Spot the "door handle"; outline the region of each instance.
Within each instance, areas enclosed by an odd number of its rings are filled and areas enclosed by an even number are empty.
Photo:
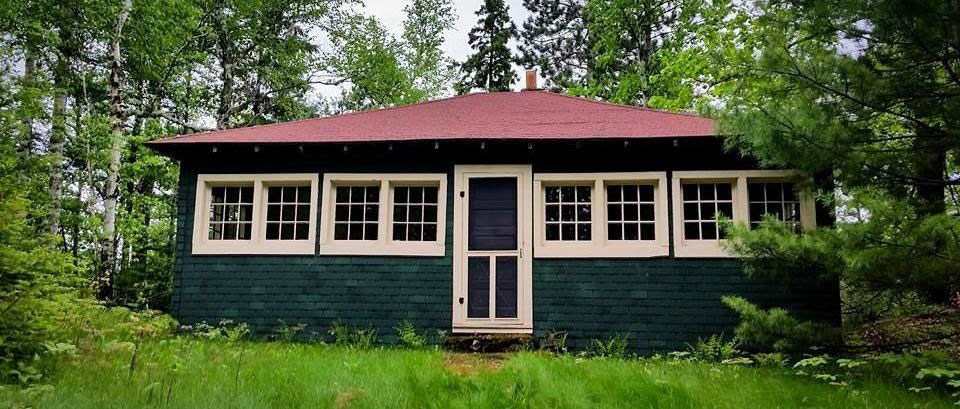
[[[459,304],[462,304],[460,305],[464,304],[464,297],[460,297],[459,300]]]

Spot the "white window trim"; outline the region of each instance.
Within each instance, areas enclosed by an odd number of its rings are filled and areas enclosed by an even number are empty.
[[[735,256],[724,249],[725,240],[684,240],[683,205],[681,186],[684,181],[701,182],[713,182],[720,181],[732,183],[733,214],[732,221],[736,223],[749,223],[749,201],[746,187],[749,181],[796,181],[798,177],[797,172],[786,170],[725,170],[721,171],[675,171],[672,175],[673,235],[675,257],[718,257],[731,258]],[[816,228],[816,212],[815,203],[812,193],[802,189],[799,193],[800,207],[800,223],[802,228],[808,231]]]
[[[286,255],[310,255],[315,254],[318,187],[318,175],[314,173],[273,173],[271,174],[201,174],[197,176],[193,238],[192,243],[192,254],[201,255],[258,255],[263,254]],[[307,240],[266,240],[266,199],[265,189],[272,184],[309,184],[311,188],[310,209],[311,215]],[[209,218],[209,208],[211,204],[211,186],[222,184],[252,184],[254,188],[251,240],[208,240]]]
[[[367,174],[351,173],[326,173],[323,179],[323,201],[321,211],[319,251],[321,255],[354,255],[445,256],[446,206],[447,195],[446,191],[447,175],[442,173]],[[420,241],[392,241],[393,205],[393,185],[410,186],[438,186],[437,240],[428,242]],[[335,240],[333,235],[335,196],[335,187],[341,184],[363,184],[380,186],[377,240]]]
[[[619,172],[615,173],[538,173],[534,175],[534,193],[536,197],[534,208],[534,218],[535,222],[534,235],[535,249],[534,256],[538,258],[638,258],[664,256],[669,256],[668,205],[667,181],[665,172]],[[655,228],[656,239],[651,241],[612,241],[607,239],[607,218],[606,185],[613,183],[629,183],[654,184],[655,194],[654,204],[656,217]],[[545,185],[575,183],[592,182],[593,191],[591,198],[591,241],[547,241],[545,231]]]

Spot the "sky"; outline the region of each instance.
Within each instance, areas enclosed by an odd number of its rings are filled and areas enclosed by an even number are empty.
[[[468,44],[468,33],[478,20],[475,14],[483,0],[454,0],[453,4],[457,16],[457,20],[453,28],[446,33],[446,38],[443,48],[447,55],[457,61],[464,61],[469,54],[471,50]],[[363,12],[375,17],[388,29],[397,36],[401,35],[403,29],[402,24],[404,17],[403,9],[411,0],[364,0]],[[530,13],[523,7],[522,0],[506,0],[513,21],[519,29]],[[338,87],[321,87],[316,90],[321,95],[327,97],[335,97],[341,95]],[[514,67],[517,71],[517,79],[522,78],[521,67]],[[513,84],[515,89],[520,87],[519,80]]]

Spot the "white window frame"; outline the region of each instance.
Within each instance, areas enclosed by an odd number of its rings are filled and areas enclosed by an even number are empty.
[[[447,195],[446,191],[447,175],[442,173],[365,174],[353,173],[326,173],[323,179],[323,201],[321,209],[320,239],[319,250],[321,255],[441,256],[445,255],[446,205]],[[396,241],[392,239],[393,207],[393,186],[438,186],[437,237],[436,241]],[[342,185],[376,185],[380,186],[377,240],[334,240],[335,198],[335,187]]]
[[[534,257],[541,258],[640,258],[664,256],[669,255],[669,233],[667,180],[665,172],[614,172],[612,173],[535,173],[534,178],[534,218],[535,222],[534,235],[535,248]],[[607,233],[607,203],[606,186],[610,184],[630,184],[630,183],[654,185],[655,240],[609,240]],[[582,185],[586,182],[592,185],[591,203],[591,241],[546,241],[546,227],[545,212],[546,208],[545,187],[550,186],[568,184],[573,185]]]
[[[233,254],[238,255],[256,255],[263,254],[286,255],[310,255],[315,254],[318,187],[318,173],[272,173],[270,174],[199,174],[197,177],[192,247],[192,254],[201,255]],[[267,201],[266,188],[273,185],[289,185],[287,184],[307,185],[311,187],[309,232],[306,240],[266,240],[266,213]],[[211,203],[211,188],[216,185],[252,185],[254,189],[251,240],[208,240],[209,220],[209,210]]]
[[[681,186],[686,181],[694,183],[729,182],[732,186],[733,213],[732,222],[749,224],[749,202],[747,184],[752,181],[771,182],[798,182],[798,176],[795,171],[783,170],[723,170],[721,171],[675,171],[672,175],[672,191],[674,256],[683,258],[710,257],[730,258],[735,256],[725,249],[726,239],[708,240],[685,240],[684,235],[683,202]],[[803,230],[809,231],[816,228],[816,212],[815,203],[812,193],[802,189],[798,194],[800,202],[800,224]]]

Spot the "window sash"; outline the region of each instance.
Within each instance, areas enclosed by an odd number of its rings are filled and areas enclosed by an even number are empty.
[[[298,172],[297,174],[199,174],[197,178],[192,249],[193,254],[314,254],[315,248],[318,175]],[[302,209],[304,216],[291,221],[289,229],[292,233],[292,238],[287,240],[268,239],[268,234],[274,222],[268,220],[269,206],[274,205],[268,196],[269,188],[279,186],[296,186],[309,187],[309,194],[295,206],[294,215]],[[211,232],[219,229],[221,235],[233,235],[231,221],[220,222],[211,213],[216,211],[215,206],[231,206],[230,197],[220,200],[214,198],[214,190],[220,187],[244,187],[252,189],[252,200],[248,197],[242,202],[250,216],[240,223],[244,232],[248,230],[249,239],[219,240],[213,238]],[[283,236],[286,223],[281,221],[278,229],[279,235]]]
[[[534,175],[535,190],[537,197],[535,208],[535,233],[536,257],[547,258],[603,258],[664,256],[669,254],[666,178],[666,172],[621,172],[617,173],[573,173],[569,174],[547,173],[538,173]],[[564,220],[563,215],[556,221],[552,209],[548,214],[548,207],[557,204],[553,198],[548,198],[548,189],[558,186],[590,186],[591,192],[589,221],[582,221],[577,217]],[[557,237],[547,230],[548,226],[573,222],[590,224],[590,238],[577,236],[575,240],[551,240]],[[624,200],[622,196],[615,201],[611,201],[611,189],[618,189],[622,194],[625,186],[650,186],[653,197],[639,198],[641,188],[636,189],[637,197]],[[637,210],[636,220],[624,220],[623,214],[611,215],[614,206],[622,212],[625,206]],[[623,227],[637,230],[637,240],[622,240]],[[641,205],[653,208],[644,208],[645,216],[652,216],[650,221],[641,221],[639,215]],[[651,240],[640,240],[641,228],[650,236]],[[620,239],[610,233],[619,227]],[[581,205],[561,200],[560,205],[568,204]],[[629,218],[634,219],[631,212]]]
[[[329,173],[324,175],[324,197],[321,223],[320,248],[321,254],[360,255],[392,255],[437,256],[445,254],[446,181],[448,176],[444,174],[339,174]],[[364,238],[375,237],[368,240],[356,240],[342,239],[343,235],[337,233],[337,220],[334,212],[337,205],[335,189],[339,186],[357,186],[362,185],[378,189],[379,193],[376,202],[377,217],[375,223],[365,220]],[[397,188],[403,190],[408,189],[427,188],[436,189],[436,198],[428,198],[437,203],[412,203],[409,198],[398,200],[396,196]],[[417,218],[422,219],[427,212],[435,216],[435,221],[410,222],[408,212],[414,207]],[[395,236],[394,230],[402,227],[408,235],[404,237]],[[411,231],[419,234],[419,240],[409,240]],[[424,239],[423,231],[427,231],[427,236],[430,240]],[[396,214],[397,210],[405,212],[403,216]],[[374,228],[377,234],[371,234]]]

